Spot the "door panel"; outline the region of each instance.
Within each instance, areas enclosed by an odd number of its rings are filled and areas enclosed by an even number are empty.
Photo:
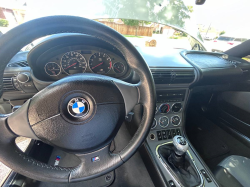
[[[221,94],[220,94],[218,98],[218,104],[219,110],[218,117],[226,122],[229,127],[238,132],[248,137],[250,137],[250,92],[225,92]]]

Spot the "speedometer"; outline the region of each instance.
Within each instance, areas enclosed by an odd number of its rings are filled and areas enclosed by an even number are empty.
[[[87,63],[84,57],[79,52],[73,51],[71,51],[66,53],[62,56],[61,63],[62,69],[63,69],[65,73],[70,74],[80,73],[84,73],[87,67]]]
[[[100,53],[96,53],[91,56],[89,62],[89,66],[91,70],[95,73],[105,74],[109,72],[111,70],[112,66],[112,62],[110,57],[105,53],[99,52]]]

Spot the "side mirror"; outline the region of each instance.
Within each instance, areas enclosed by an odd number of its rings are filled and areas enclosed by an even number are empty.
[[[206,0],[195,0],[195,4],[198,5],[203,5],[204,4]]]

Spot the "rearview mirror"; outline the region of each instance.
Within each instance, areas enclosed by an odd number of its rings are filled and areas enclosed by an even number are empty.
[[[198,5],[203,5],[204,4],[206,0],[195,0],[195,4]]]

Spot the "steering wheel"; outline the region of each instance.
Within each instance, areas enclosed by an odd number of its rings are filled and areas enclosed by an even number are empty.
[[[0,160],[6,165],[15,171],[23,175],[40,181],[57,182],[71,182],[87,180],[103,175],[117,168],[129,159],[137,150],[146,138],[151,126],[155,110],[155,88],[151,73],[145,61],[132,44],[120,34],[114,30],[100,23],[88,19],[71,16],[53,16],[36,19],[25,23],[11,30],[0,38],[0,57],[1,61],[0,68],[0,95],[2,95],[3,87],[3,75],[5,67],[13,56],[24,46],[36,39],[48,35],[62,33],[77,33],[86,34],[100,39],[111,44],[121,52],[128,64],[140,77],[140,82],[136,84],[130,84],[114,78],[95,74],[78,74],[66,77],[50,85],[35,95],[24,104],[15,112],[9,115],[1,115],[0,120]],[[73,153],[82,161],[77,167],[70,168],[48,165],[31,158],[18,149],[15,143],[15,137],[21,136],[39,140],[68,152]],[[133,108],[137,104],[143,105],[143,114],[141,122],[135,134],[126,147],[118,153],[111,153],[109,149],[111,143],[118,131],[126,116]]]

